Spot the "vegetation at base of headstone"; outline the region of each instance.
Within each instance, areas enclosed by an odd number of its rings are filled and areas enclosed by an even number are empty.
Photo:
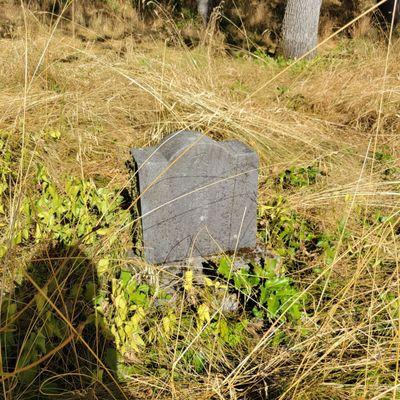
[[[278,271],[274,263],[253,266],[250,271],[240,270],[228,277],[227,272],[232,260],[224,258],[219,262],[218,276],[207,278],[201,283],[196,282],[191,271],[186,271],[181,285],[172,296],[134,270],[121,269],[117,263],[122,250],[116,234],[132,220],[130,213],[121,208],[122,199],[115,190],[97,187],[93,181],[74,177],[59,178],[56,184],[42,164],[37,162],[33,180],[34,184],[28,196],[21,192],[16,206],[18,217],[10,229],[10,198],[20,190],[18,172],[20,148],[14,148],[8,134],[2,131],[0,146],[2,155],[0,172],[1,192],[1,256],[4,261],[12,254],[33,248],[39,249],[20,273],[14,289],[8,291],[1,306],[2,320],[7,321],[0,333],[4,371],[20,384],[55,393],[62,389],[61,383],[46,372],[50,368],[55,374],[82,368],[86,381],[107,380],[107,374],[92,355],[78,339],[72,328],[79,332],[90,347],[97,350],[96,355],[123,380],[144,368],[154,368],[161,377],[168,369],[168,355],[175,343],[177,355],[182,361],[182,368],[201,372],[208,366],[216,345],[233,359],[249,339],[247,328],[257,320],[270,325],[278,318],[295,324],[301,316],[303,300],[295,298],[298,294],[291,281]],[[55,131],[47,136],[49,140],[59,140],[60,134]],[[41,293],[25,278],[26,274],[42,289]],[[74,348],[79,350],[78,358],[66,357]],[[76,376],[71,375],[70,388],[78,385]],[[53,351],[57,354],[47,362],[41,363]],[[196,335],[200,339],[193,345],[189,344]],[[54,306],[65,315],[66,321],[58,313]],[[245,302],[237,308],[239,298]]]
[[[261,240],[271,246],[280,256],[284,258],[290,267],[299,267],[306,264],[316,256],[321,256],[326,264],[332,263],[335,254],[336,244],[341,236],[345,240],[349,235],[343,231],[343,222],[339,220],[336,232],[328,233],[323,231],[320,227],[291,208],[287,201],[286,193],[316,184],[327,174],[322,170],[313,165],[304,167],[298,167],[294,166],[281,172],[272,182],[278,194],[259,206],[258,212],[259,230],[259,236]]]
[[[242,303],[244,308],[249,308],[255,317],[272,322],[277,319],[294,322],[298,321],[301,318],[304,307],[305,299],[295,287],[293,283],[284,273],[284,269],[279,264],[279,260],[275,258],[266,259],[262,265],[254,264],[234,270],[233,261],[226,257],[220,260],[218,268],[218,273],[228,282],[230,287],[244,299]]]
[[[108,303],[102,308],[97,308],[103,318],[111,320],[111,334],[115,341],[116,354],[108,356],[118,358],[117,373],[121,381],[129,375],[151,366],[155,367],[154,361],[158,360],[156,369],[161,376],[168,368],[162,361],[176,344],[177,357],[181,357],[184,368],[192,368],[198,373],[205,369],[216,346],[221,346],[227,354],[236,350],[248,340],[247,327],[252,324],[267,326],[278,320],[295,326],[304,314],[305,299],[279,268],[276,260],[267,260],[264,265],[253,265],[249,270],[243,269],[232,271],[233,260],[224,256],[219,262],[214,276],[204,276],[200,282],[194,278],[193,271],[189,269],[185,272],[181,284],[175,288],[174,295],[168,294],[152,285],[139,282],[134,271],[121,271],[120,275],[112,280],[111,311]],[[280,334],[277,344],[286,339],[285,334]],[[198,337],[196,344],[191,343],[192,337]],[[136,364],[139,358],[141,366]]]

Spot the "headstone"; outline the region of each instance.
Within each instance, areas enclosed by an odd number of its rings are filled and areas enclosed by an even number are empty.
[[[142,226],[142,236],[145,258],[148,262],[157,264],[183,260],[190,257],[203,256],[244,248],[248,249],[256,246],[256,220],[258,181],[258,158],[256,153],[249,147],[237,140],[218,142],[198,132],[180,131],[166,137],[157,147],[133,149],[132,154],[137,175],[139,194],[139,210]]]

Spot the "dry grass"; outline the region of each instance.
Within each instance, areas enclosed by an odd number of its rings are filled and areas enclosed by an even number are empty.
[[[394,40],[385,77],[386,42],[359,38],[365,31],[365,21],[355,28],[353,41],[337,39],[324,47],[316,60],[289,70],[261,91],[256,90],[282,70],[282,65],[266,58],[256,59],[250,54],[234,59],[212,43],[190,50],[183,46],[169,46],[163,40],[130,36],[117,40],[84,42],[58,29],[52,30],[27,12],[25,31],[13,39],[0,39],[0,128],[12,132],[16,141],[23,142],[29,158],[35,149],[34,157],[41,160],[56,181],[69,174],[101,181],[112,187],[130,186],[125,164],[129,148],[156,144],[163,136],[177,129],[196,129],[218,139],[237,138],[248,143],[257,150],[261,158],[260,204],[273,196],[274,188],[266,179],[291,166],[317,165],[327,173],[317,185],[286,193],[291,208],[315,222],[324,230],[332,231],[341,219],[352,236],[350,240],[339,238],[333,263],[325,266],[322,260],[315,260],[309,267],[320,266],[322,272],[305,278],[297,284],[312,297],[312,310],[299,330],[291,333],[290,346],[272,347],[275,325],[252,341],[226,376],[213,373],[202,377],[188,374],[183,381],[159,381],[150,375],[139,377],[128,386],[133,395],[145,394],[148,398],[186,398],[191,395],[198,399],[219,398],[240,399],[247,393],[248,398],[268,398],[307,399],[394,399],[399,397],[399,255],[399,175],[384,180],[382,170],[386,168],[375,159],[377,150],[391,154],[399,168],[400,130],[400,78],[398,70],[400,41]],[[377,208],[391,217],[382,223],[360,224]],[[62,132],[60,141],[48,142],[39,133],[56,128]],[[29,190],[29,180],[24,180],[23,190]],[[25,169],[22,176],[29,177],[31,171]],[[387,293],[394,293],[394,298],[388,299]],[[300,329],[308,329],[305,336]]]

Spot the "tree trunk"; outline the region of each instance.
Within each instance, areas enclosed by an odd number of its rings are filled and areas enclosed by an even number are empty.
[[[318,42],[318,28],[320,11],[322,0],[288,0],[287,3],[283,24],[283,44],[282,42],[283,53],[286,58],[299,58],[316,46]],[[315,57],[315,52],[311,52],[307,57],[308,59]]]
[[[197,4],[198,12],[202,18],[205,25],[207,24],[210,18],[211,13],[211,9],[210,0],[197,0]]]

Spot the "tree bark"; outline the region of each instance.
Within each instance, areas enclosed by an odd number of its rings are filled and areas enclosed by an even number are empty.
[[[283,24],[283,39],[282,46],[284,57],[295,59],[299,58],[316,46],[318,42],[318,32],[319,18],[322,0],[288,0],[287,2]],[[307,56],[308,60],[315,56],[316,52],[314,51]]]
[[[210,18],[211,13],[211,9],[210,0],[197,0],[197,4],[198,12],[202,18],[205,25],[207,24]]]

